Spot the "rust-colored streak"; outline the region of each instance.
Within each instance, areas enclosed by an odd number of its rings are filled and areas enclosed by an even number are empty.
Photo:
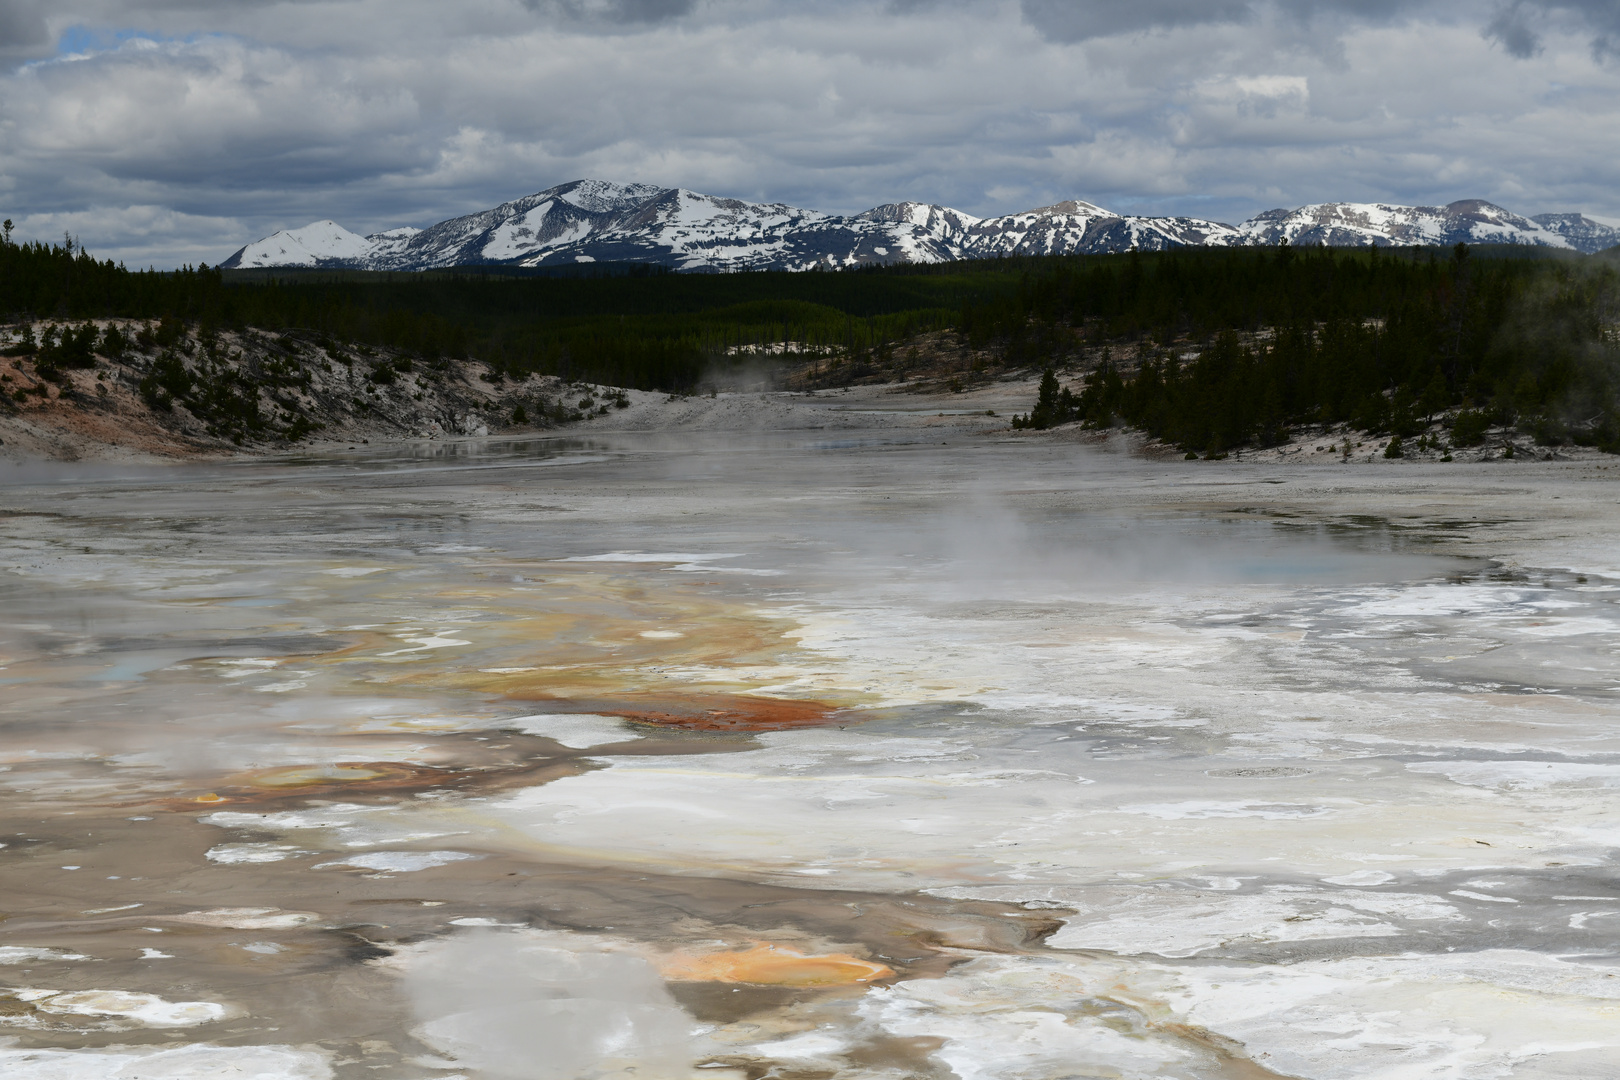
[[[634,722],[693,731],[722,732],[761,732],[825,726],[849,722],[836,706],[821,701],[784,699],[738,694],[684,694],[677,698],[661,696],[632,697],[586,703],[576,699],[570,702],[572,707],[597,714],[617,716]]]
[[[891,977],[896,973],[889,967],[848,954],[838,953],[811,955],[780,945],[760,943],[746,950],[700,954],[680,952],[662,958],[658,964],[664,979],[674,982],[713,982],[796,987],[841,986],[864,984]]]
[[[309,797],[357,790],[388,791],[436,786],[457,777],[457,770],[392,762],[355,763],[305,765],[252,770],[225,778],[211,790],[179,801],[201,805],[228,803],[256,802],[288,796]]]

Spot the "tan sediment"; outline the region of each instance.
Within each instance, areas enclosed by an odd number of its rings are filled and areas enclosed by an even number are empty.
[[[684,583],[649,593],[645,576],[550,563],[540,567],[550,583],[547,611],[521,607],[526,598],[508,590],[457,590],[441,598],[454,604],[482,603],[484,613],[506,616],[495,623],[455,632],[475,635],[480,658],[470,665],[465,655],[400,664],[389,655],[399,646],[374,641],[329,660],[387,662],[372,677],[396,683],[478,691],[559,711],[609,715],[658,727],[707,732],[763,732],[842,724],[859,720],[852,711],[875,701],[853,688],[818,686],[812,696],[799,687],[782,689],[808,670],[807,655],[793,635],[801,628],[795,620],[745,606],[724,593]]]
[[[492,793],[518,786],[529,787],[601,767],[592,761],[570,758],[552,759],[527,757],[511,763],[440,766],[395,762],[372,762],[289,766],[240,772],[211,783],[206,789],[181,793],[168,799],[146,804],[169,810],[193,811],[245,805],[271,805],[332,797],[347,798],[402,795],[431,790],[462,790]]]

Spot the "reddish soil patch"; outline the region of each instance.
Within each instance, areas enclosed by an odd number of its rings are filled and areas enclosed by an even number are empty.
[[[837,707],[824,702],[805,700],[788,700],[745,695],[723,695],[685,695],[675,700],[662,699],[645,701],[620,699],[616,701],[595,703],[584,711],[621,717],[636,722],[685,730],[719,732],[759,732],[834,725],[849,722],[849,717]]]

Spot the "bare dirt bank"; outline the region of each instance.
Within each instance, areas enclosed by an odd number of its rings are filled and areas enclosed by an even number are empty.
[[[1034,382],[1022,375],[959,392],[904,383],[817,390],[715,393],[689,396],[620,388],[535,375],[516,380],[476,360],[427,360],[401,353],[340,344],[311,333],[178,331],[159,341],[149,324],[116,320],[133,345],[118,356],[95,355],[92,366],[63,370],[30,353],[0,357],[0,460],[146,462],[261,456],[366,444],[484,438],[564,431],[736,431],[946,427],[983,431],[1004,430],[1010,410],[1032,396]],[[21,329],[0,330],[0,347],[16,354]]]
[[[280,453],[292,448],[379,440],[487,435],[499,429],[555,426],[581,415],[583,400],[599,408],[589,389],[539,375],[513,381],[476,361],[427,360],[388,350],[340,345],[314,333],[256,331],[206,333],[193,328],[154,332],[152,325],[128,320],[100,320],[98,329],[116,323],[131,343],[115,355],[94,354],[89,363],[65,368],[20,344],[21,329],[0,330],[0,443],[0,457],[12,460],[160,461]]]

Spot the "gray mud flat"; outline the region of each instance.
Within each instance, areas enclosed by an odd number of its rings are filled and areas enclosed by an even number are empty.
[[[1600,461],[1332,467],[1144,460],[1111,441],[1010,437],[972,414],[985,396],[954,408],[859,395],[769,400],[757,431],[664,431],[654,406],[722,425],[740,405],[638,401],[615,425],[551,438],[407,445],[155,469],[13,470],[0,494],[0,881],[0,1075],[10,1078],[653,1077],[1226,1078],[1605,1077],[1620,1058],[1620,879],[1618,474]]]

